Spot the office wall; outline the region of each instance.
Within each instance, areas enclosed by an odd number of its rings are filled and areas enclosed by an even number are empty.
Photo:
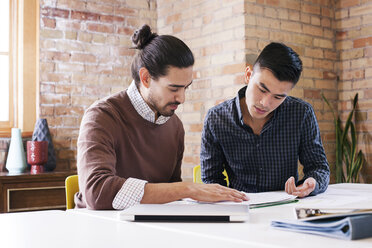
[[[239,89],[244,86],[243,74],[246,64],[252,64],[261,50],[271,41],[283,42],[290,46],[301,56],[304,66],[304,70],[300,81],[290,94],[302,98],[311,103],[315,110],[321,131],[324,144],[329,161],[334,162],[334,130],[331,114],[321,98],[321,91],[334,103],[337,98],[337,84],[335,66],[337,55],[333,26],[334,14],[333,1],[321,1],[317,0],[307,1],[289,0],[283,1],[245,0],[218,0],[202,1],[158,0],[158,28],[160,33],[171,33],[184,39],[191,47],[196,57],[195,72],[195,80],[187,95],[186,102],[178,113],[184,123],[186,132],[186,146],[183,173],[185,179],[190,179],[192,175],[192,167],[200,162],[199,158],[202,124],[208,109],[224,100],[234,97]]]
[[[358,148],[364,152],[367,163],[362,171],[361,181],[372,183],[372,86],[372,2],[365,0],[351,0],[349,1],[337,1],[335,15],[336,46],[339,56],[339,60],[336,67],[339,78],[338,85],[338,97],[339,101],[338,106],[339,111],[343,119],[345,120],[352,106],[351,101],[355,94],[359,93],[359,101],[356,121],[358,134]]]
[[[48,119],[53,135],[58,157],[57,170],[75,169],[76,143],[80,120],[84,111],[94,100],[120,90],[128,85],[130,81],[128,66],[133,54],[126,49],[130,44],[129,38],[134,28],[146,22],[158,27],[159,33],[173,34],[185,40],[192,49],[196,57],[194,83],[187,95],[187,102],[177,112],[185,123],[186,137],[186,146],[183,170],[184,180],[191,180],[191,167],[199,163],[200,138],[204,116],[209,108],[222,101],[234,96],[239,88],[243,86],[243,71],[246,64],[252,63],[259,52],[269,41],[281,41],[293,47],[303,58],[305,71],[301,80],[292,93],[295,96],[303,98],[313,104],[319,123],[328,158],[332,164],[334,160],[334,132],[331,113],[321,100],[320,93],[324,92],[345,118],[351,106],[348,100],[357,91],[360,95],[358,122],[360,148],[366,153],[367,164],[363,172],[362,180],[372,183],[371,138],[372,125],[371,78],[372,73],[371,64],[371,2],[366,0],[313,0],[309,1],[289,0],[280,1],[270,0],[159,0],[155,1],[113,0],[98,1],[90,0],[40,0],[40,65],[41,95],[40,110],[43,117]],[[0,165],[5,159],[9,141],[3,138],[0,143]]]
[[[80,122],[85,109],[95,101],[108,95],[122,90],[131,83],[130,70],[130,64],[135,51],[128,49],[131,45],[130,37],[136,28],[144,23],[156,26],[156,1],[116,0],[40,0],[40,95],[40,112],[42,118],[47,118],[52,133],[57,155],[57,170],[76,169],[76,143],[78,135]]]

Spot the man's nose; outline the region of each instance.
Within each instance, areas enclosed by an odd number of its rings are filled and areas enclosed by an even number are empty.
[[[261,103],[263,107],[267,107],[270,106],[271,98],[272,97],[268,94],[264,96],[263,96],[260,103]]]
[[[180,103],[183,104],[185,100],[185,90],[181,90],[178,92],[177,93],[175,97],[175,101]]]

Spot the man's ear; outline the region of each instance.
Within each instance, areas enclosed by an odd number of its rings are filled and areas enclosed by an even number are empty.
[[[150,83],[151,79],[149,71],[144,67],[141,67],[139,70],[139,74],[141,85],[142,85],[146,88],[149,88],[150,87]]]
[[[251,76],[253,72],[252,67],[251,69],[251,65],[249,65],[246,67],[245,74],[245,83],[248,84]]]

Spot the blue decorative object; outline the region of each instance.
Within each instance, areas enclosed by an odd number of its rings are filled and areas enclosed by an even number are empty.
[[[52,140],[48,126],[47,120],[42,118],[40,118],[36,121],[32,139],[32,141],[48,141],[48,160],[46,164],[44,166],[44,170],[47,171],[53,171],[56,167],[56,158]]]
[[[9,173],[12,174],[16,174],[24,172],[27,167],[25,153],[22,139],[21,130],[18,128],[12,128],[11,135],[11,139],[8,154],[6,163],[6,167]]]

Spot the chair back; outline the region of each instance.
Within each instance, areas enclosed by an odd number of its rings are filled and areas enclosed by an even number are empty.
[[[193,182],[196,183],[203,183],[201,179],[201,167],[202,166],[198,165],[194,167],[193,168]],[[229,182],[228,177],[226,170],[224,170],[222,174],[225,176],[225,181],[227,182],[227,186],[229,186]]]
[[[66,200],[66,209],[72,209],[75,207],[74,198],[75,192],[76,194],[79,190],[78,177],[78,175],[70,175],[72,176],[68,176],[65,181]]]

